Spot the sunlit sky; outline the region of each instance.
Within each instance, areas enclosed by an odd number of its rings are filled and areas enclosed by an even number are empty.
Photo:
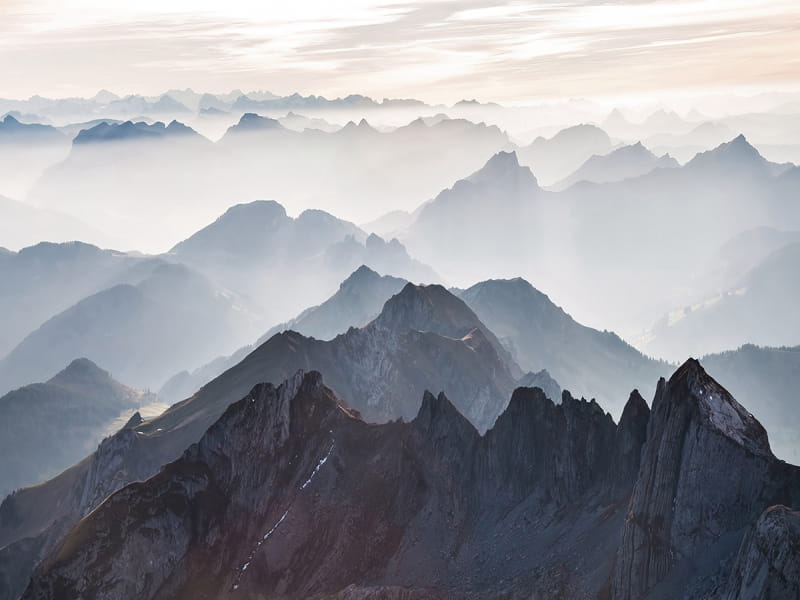
[[[436,102],[472,98],[513,103],[537,98],[637,94],[671,90],[772,89],[800,87],[800,2],[796,0],[659,0],[506,2],[431,0],[301,0],[289,1],[199,0],[0,0],[0,97],[23,98],[35,94],[51,96],[91,96],[103,87],[118,93],[157,94],[173,87],[218,92],[236,89],[339,96],[357,92],[376,97],[414,97]]]

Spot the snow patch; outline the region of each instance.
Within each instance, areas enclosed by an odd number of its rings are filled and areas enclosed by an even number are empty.
[[[305,489],[312,481],[314,477],[321,468],[327,461],[331,454],[334,447],[334,443],[332,443],[327,454],[319,461],[315,468],[312,472],[308,479],[301,485],[300,489]]]

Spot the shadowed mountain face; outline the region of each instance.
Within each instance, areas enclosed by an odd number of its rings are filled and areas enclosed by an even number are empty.
[[[800,502],[800,470],[772,458],[764,429],[692,360],[659,387],[652,415],[638,393],[631,396],[618,426],[596,404],[565,397],[556,406],[537,388],[518,388],[493,428],[481,437],[444,394],[426,394],[413,422],[366,425],[323,384],[319,373],[298,373],[280,386],[258,384],[225,411],[196,444],[150,479],[120,489],[72,528],[36,570],[22,598],[233,598],[267,594],[273,598],[380,597],[391,599],[453,597],[635,598],[661,593],[689,599],[735,597],[738,589],[765,589],[764,577],[749,578],[744,573],[796,573],[798,557],[790,550],[796,537],[794,512],[776,507],[759,516],[773,502]],[[795,583],[791,578],[770,577],[767,581],[775,598],[788,598]],[[685,561],[695,566],[691,575],[674,582]],[[152,563],[154,554],[169,558]]]
[[[123,379],[141,388],[157,389],[166,379],[182,367],[207,362],[225,346],[232,350],[240,346],[249,334],[253,321],[233,297],[222,293],[203,277],[183,266],[156,262],[145,277],[136,284],[119,284],[88,297],[50,319],[16,346],[0,363],[0,389],[10,389],[32,381],[37,381],[78,355],[102,362]]]
[[[260,345],[281,332],[294,331],[304,336],[324,340],[330,340],[352,327],[360,328],[375,318],[387,300],[399,292],[408,282],[402,279],[379,274],[362,265],[343,282],[336,293],[320,305],[309,308],[290,321],[273,327],[254,344],[243,347],[228,357],[221,357],[190,372],[184,371],[169,379],[159,391],[159,396],[169,402],[176,402],[194,394],[201,386],[237,364]]]
[[[791,169],[767,161],[741,136],[713,150],[699,155],[682,168],[656,169],[639,177],[611,183],[577,185],[558,193],[541,191],[533,174],[509,155],[497,154],[477,175],[458,182],[418,210],[415,221],[399,236],[413,255],[435,267],[452,284],[463,286],[479,279],[520,275],[570,302],[567,309],[582,322],[609,327],[628,335],[643,330],[675,306],[684,306],[693,300],[706,283],[697,279],[699,267],[733,236],[756,226],[800,229],[800,205],[792,200],[798,195],[800,180]]]
[[[0,454],[4,457],[0,467],[0,496],[5,496],[14,489],[35,484],[55,475],[91,453],[116,419],[122,418],[125,413],[156,401],[156,397],[128,387],[117,382],[106,372],[87,359],[77,359],[45,383],[31,384],[13,391],[0,398]]]
[[[524,280],[519,278],[511,280],[491,280],[479,283],[458,295],[500,339],[523,370],[537,371],[544,368],[562,386],[577,395],[595,398],[616,416],[621,413],[624,400],[631,389],[639,388],[647,398],[653,394],[655,381],[670,369],[668,365],[646,357],[611,332],[602,332],[580,325],[547,297]]]
[[[730,577],[730,565],[742,541],[742,534],[769,505],[779,503],[795,506],[800,502],[800,469],[776,460],[770,450],[766,430],[694,361],[690,359],[666,382],[660,380],[648,426],[647,441],[642,449],[641,466],[629,507],[614,573],[614,598],[673,597],[708,598]],[[776,597],[790,597],[784,593]]]

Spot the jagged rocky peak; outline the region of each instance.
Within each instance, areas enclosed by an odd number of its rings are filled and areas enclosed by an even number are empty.
[[[135,411],[128,420],[122,428],[123,429],[133,429],[141,425],[144,421],[139,411]]]
[[[708,375],[697,360],[689,359],[666,381],[660,380],[654,399],[640,465],[617,558],[614,579],[614,600],[631,600],[644,597],[654,589],[666,594],[669,572],[686,568],[700,558],[723,562],[730,553],[730,539],[723,538],[726,532],[740,532],[754,521],[765,507],[776,502],[792,505],[800,499],[800,469],[779,461],[771,454],[765,430],[721,385]],[[704,583],[687,581],[685,585],[710,585],[709,580]]]
[[[766,430],[755,418],[731,396],[729,392],[708,374],[696,359],[690,357],[671,377],[668,385],[673,390],[685,398],[696,403],[702,422],[711,426],[730,439],[753,453],[772,457]]]
[[[340,289],[344,290],[359,286],[365,283],[374,282],[380,279],[381,275],[376,272],[365,265],[362,264],[349,276],[340,284]]]
[[[715,148],[698,154],[688,163],[687,167],[734,168],[766,168],[767,162],[755,147],[751,145],[744,135],[740,134],[732,140],[721,144]]]
[[[414,427],[434,445],[445,458],[458,459],[474,446],[480,437],[478,432],[472,424],[445,395],[443,391],[436,396],[426,390],[418,413],[412,423]]]
[[[378,327],[394,331],[416,330],[436,332],[450,337],[461,338],[477,327],[481,326],[480,321],[464,302],[438,284],[426,285],[416,285],[408,282],[401,291],[386,302],[381,313],[374,322]]]
[[[250,132],[270,130],[280,130],[284,128],[279,121],[268,117],[264,117],[254,113],[244,113],[237,124],[228,129],[228,133],[235,132]]]
[[[633,390],[624,408],[617,429],[614,462],[617,478],[617,489],[620,491],[631,490],[639,472],[641,451],[647,437],[647,429],[650,417],[650,409],[647,403],[637,390]]]
[[[529,167],[520,165],[516,151],[500,151],[489,159],[483,167],[468,177],[467,181],[474,183],[517,182],[523,181],[537,185],[537,181]]]

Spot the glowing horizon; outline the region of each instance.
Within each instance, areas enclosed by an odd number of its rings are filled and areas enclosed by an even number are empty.
[[[527,2],[354,0],[334,4],[312,0],[291,6],[235,0],[222,4],[208,0],[160,2],[148,0],[110,6],[99,0],[11,0],[0,4],[0,67],[5,75],[1,97],[26,98],[34,95],[91,97],[100,89],[149,95],[185,88],[219,93],[237,89],[265,89],[282,96],[295,92],[336,97],[358,92],[378,99],[412,97],[435,103],[450,103],[466,97],[514,104],[551,98],[627,96],[658,93],[668,94],[797,89],[800,85],[796,32],[800,24],[800,7],[792,0],[684,0]]]

